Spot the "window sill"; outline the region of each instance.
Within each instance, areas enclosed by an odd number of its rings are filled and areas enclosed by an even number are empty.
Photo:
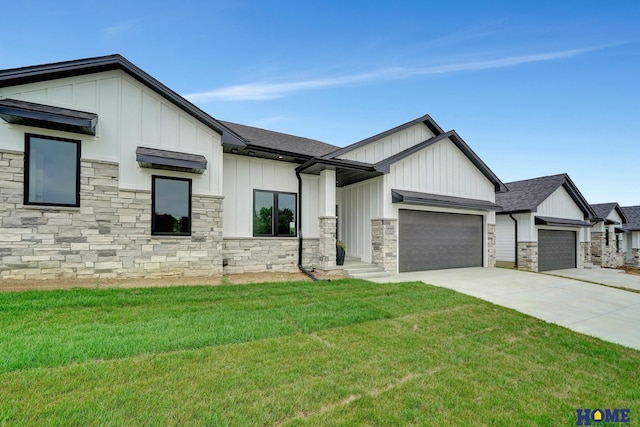
[[[74,212],[80,212],[80,207],[59,206],[43,205],[34,205],[30,204],[28,205],[23,205],[23,208],[26,210],[53,211]]]

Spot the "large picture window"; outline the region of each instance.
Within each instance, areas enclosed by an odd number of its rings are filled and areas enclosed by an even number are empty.
[[[190,179],[175,178],[152,176],[152,235],[191,235],[191,202],[192,188]]]
[[[276,192],[270,191],[254,190],[254,236],[267,236],[294,237],[297,235],[296,225],[297,203],[297,195],[293,193]]]
[[[25,141],[25,180],[24,203],[31,205],[67,206],[76,207],[80,206],[80,165],[81,145],[80,141],[27,134]]]

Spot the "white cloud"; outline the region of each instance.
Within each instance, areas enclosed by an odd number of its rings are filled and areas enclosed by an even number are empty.
[[[422,75],[430,75],[508,67],[528,63],[554,60],[572,57],[603,48],[603,46],[537,54],[507,57],[503,58],[480,61],[465,62],[420,68],[414,68],[396,67],[378,70],[374,72],[290,82],[271,82],[251,83],[229,86],[207,91],[184,95],[192,102],[206,102],[212,100],[265,100],[283,97],[290,93],[304,90],[360,84],[377,81],[404,79]]]

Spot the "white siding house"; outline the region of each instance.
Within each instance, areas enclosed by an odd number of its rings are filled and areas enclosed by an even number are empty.
[[[589,259],[591,219],[595,216],[593,211],[570,178],[565,174],[549,176],[508,183],[505,184],[509,191],[496,195],[496,203],[502,206],[502,210],[497,212],[496,227],[496,259],[499,266],[515,266],[521,269],[535,271],[582,267]]]

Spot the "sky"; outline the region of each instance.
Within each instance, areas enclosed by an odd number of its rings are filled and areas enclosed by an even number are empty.
[[[454,129],[504,183],[566,172],[590,203],[617,202],[623,206],[640,204],[640,0],[432,1],[253,1],[249,0],[197,1],[36,1],[25,0],[3,4],[0,51],[0,69],[4,69],[118,53],[216,118],[324,141],[342,147],[428,114],[446,131]]]

